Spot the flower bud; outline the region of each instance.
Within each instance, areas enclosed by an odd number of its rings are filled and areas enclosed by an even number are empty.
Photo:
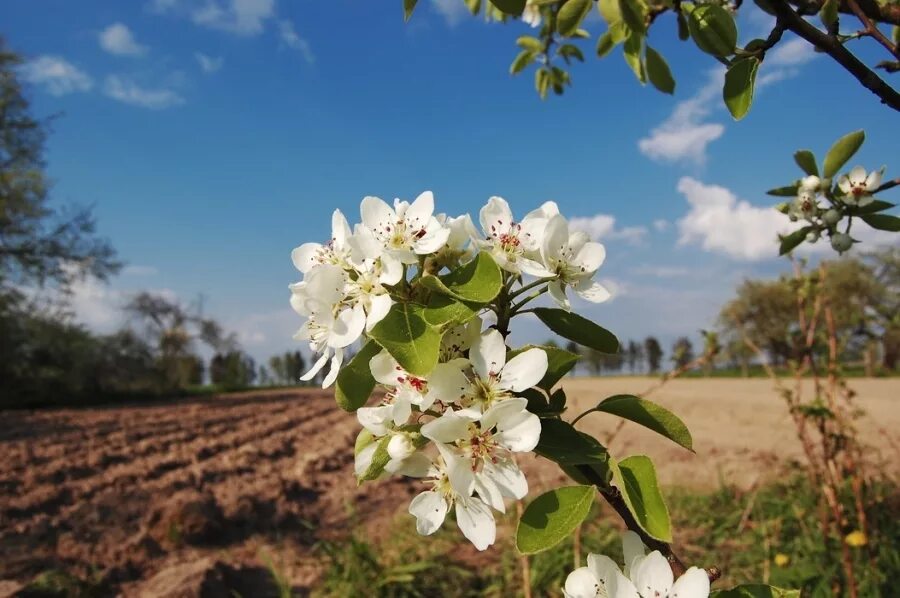
[[[812,192],[815,192],[819,190],[821,183],[820,177],[814,175],[810,175],[802,179],[799,186],[800,190],[804,190]]]
[[[833,249],[841,253],[848,251],[852,247],[853,241],[849,234],[841,233],[836,233],[831,236],[831,245]]]
[[[806,236],[806,241],[810,243],[814,243],[818,241],[820,237],[820,231],[817,229],[810,231]]]
[[[834,225],[838,223],[841,219],[841,214],[839,210],[835,209],[828,209],[822,217],[824,222],[828,225]]]
[[[392,436],[387,445],[387,452],[392,459],[401,460],[407,458],[415,452],[415,447],[407,434],[400,433]]]

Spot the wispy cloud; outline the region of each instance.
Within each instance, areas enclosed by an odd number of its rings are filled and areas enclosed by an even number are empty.
[[[21,70],[23,78],[30,83],[44,87],[51,95],[60,96],[72,93],[89,91],[93,85],[93,80],[89,75],[61,57],[44,55],[24,64]]]
[[[282,19],[278,21],[278,31],[281,42],[288,48],[298,51],[307,63],[312,64],[315,62],[315,57],[307,40],[299,36],[292,22],[286,19]]]
[[[706,162],[706,150],[708,145],[722,136],[725,129],[721,123],[706,122],[708,117],[719,100],[725,72],[717,67],[709,73],[707,82],[691,97],[678,103],[670,116],[650,132],[649,136],[638,141],[639,150],[645,155],[654,160],[668,162],[685,162],[701,165]]]
[[[98,40],[101,48],[110,54],[124,56],[140,56],[146,54],[148,49],[146,46],[139,44],[131,31],[125,24],[118,22],[110,25],[98,34]]]
[[[185,99],[172,89],[162,88],[153,89],[140,86],[130,79],[115,75],[111,75],[106,78],[103,91],[108,97],[127,104],[139,107],[157,110],[179,105],[184,103]]]
[[[224,59],[221,57],[212,57],[200,52],[195,52],[194,56],[203,72],[208,73],[213,73],[218,71],[224,66]]]
[[[448,26],[454,27],[464,19],[472,16],[464,3],[458,0],[432,0],[432,4],[436,11],[441,15]]]
[[[149,10],[159,13],[173,13],[187,17],[198,25],[242,36],[258,35],[264,31],[266,21],[275,15],[275,0],[151,0],[148,4]]]
[[[644,238],[648,231],[646,227],[640,226],[616,227],[616,220],[614,216],[606,214],[598,214],[588,217],[576,217],[569,220],[570,229],[586,232],[593,240],[622,240],[631,244],[639,244]]]

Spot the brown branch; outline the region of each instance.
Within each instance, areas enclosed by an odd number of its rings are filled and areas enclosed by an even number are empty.
[[[900,185],[900,178],[895,178],[895,179],[885,182],[873,191],[872,193],[878,193],[892,188]]]
[[[895,110],[900,111],[900,94],[877,75],[841,44],[836,38],[825,33],[808,22],[792,9],[787,0],[770,0],[770,5],[775,12],[778,19],[782,21],[789,30],[795,33],[829,55],[849,72],[866,88],[880,98],[882,102]]]
[[[876,22],[894,25],[900,25],[900,4],[895,3],[887,5],[882,5],[874,0],[857,0],[860,7],[863,10],[867,17]],[[798,8],[798,13],[802,15],[810,15],[818,13],[827,0],[788,0],[788,2]],[[848,0],[843,0],[839,3],[838,12],[845,14],[855,14],[850,7]]]
[[[877,41],[888,50],[891,55],[900,60],[900,53],[897,48],[880,30],[864,11],[860,7],[856,0],[846,0],[849,7],[853,12],[857,16],[864,26],[866,35],[873,37]]]

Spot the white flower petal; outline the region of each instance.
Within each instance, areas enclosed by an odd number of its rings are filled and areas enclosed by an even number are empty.
[[[508,233],[513,222],[513,215],[507,202],[503,198],[494,196],[490,198],[485,206],[480,209],[479,216],[480,222],[485,235],[491,238],[495,238],[501,235]]]
[[[481,416],[480,423],[481,428],[486,430],[496,427],[501,428],[504,422],[520,414],[525,411],[527,404],[526,398],[517,397],[495,403]]]
[[[500,374],[499,387],[515,392],[519,392],[536,385],[546,374],[548,367],[548,359],[545,351],[538,348],[532,348],[521,353],[512,358],[503,368]]]
[[[517,263],[521,271],[526,274],[539,278],[550,278],[556,275],[555,274],[537,261],[522,257],[518,257]]]
[[[568,597],[575,598],[595,598],[599,595],[598,590],[600,586],[600,582],[593,574],[588,567],[579,567],[570,573],[566,578],[564,591]]]
[[[867,175],[865,168],[861,166],[856,166],[849,172],[848,177],[851,183],[856,186],[864,185],[866,181]]]
[[[329,372],[323,380],[322,385],[323,389],[331,386],[335,381],[339,372],[344,356],[344,350],[341,348],[336,349],[333,358],[332,356]]]
[[[424,230],[424,234],[417,236],[413,242],[413,248],[416,255],[425,255],[437,252],[446,244],[450,234],[449,228],[442,227],[436,219],[432,218]]]
[[[399,433],[391,436],[390,440],[388,441],[387,450],[388,454],[391,458],[399,461],[405,459],[415,453],[415,447],[407,434]]]
[[[397,386],[406,376],[406,372],[400,367],[398,363],[385,349],[372,357],[369,363],[371,373],[377,382],[390,386]]]
[[[378,444],[374,443],[374,442],[366,446],[355,455],[354,467],[355,475],[358,477],[362,476],[370,467]]]
[[[394,408],[392,415],[395,426],[400,426],[406,423],[409,419],[412,413],[412,406],[409,393],[399,393],[395,396],[393,404]]]
[[[505,514],[505,504],[500,489],[490,477],[481,472],[475,474],[475,483],[474,490],[484,502],[500,512]]]
[[[454,403],[462,397],[469,386],[469,382],[458,363],[447,362],[449,363],[439,363],[432,371],[428,378],[428,390],[422,405],[424,409],[429,408],[436,400],[445,403]]]
[[[494,435],[497,442],[509,450],[515,452],[528,452],[534,449],[539,441],[541,430],[540,419],[535,415],[524,410],[519,415],[512,418],[507,422],[502,421],[498,423],[499,434]]]
[[[602,244],[594,242],[587,242],[577,252],[572,262],[573,265],[580,268],[586,273],[593,273],[602,265],[605,260],[606,254],[605,248]]]
[[[611,294],[604,286],[597,282],[586,278],[580,281],[572,287],[574,292],[584,299],[594,303],[601,303],[610,299]]]
[[[489,507],[480,500],[471,497],[457,500],[455,510],[458,525],[464,536],[471,541],[478,551],[482,551],[494,543],[496,536],[496,525]]]
[[[389,473],[416,478],[422,478],[427,476],[432,465],[432,463],[428,456],[421,452],[417,452],[400,461],[390,460],[384,469]]]
[[[318,264],[316,257],[318,253],[322,250],[322,245],[318,243],[304,243],[292,251],[291,258],[294,265],[299,271],[305,274]]]
[[[497,374],[503,369],[506,362],[506,347],[502,335],[495,329],[489,329],[483,333],[470,350],[470,359],[475,371],[482,380],[488,380],[491,374]]]
[[[348,222],[346,218],[338,208],[332,213],[332,239],[334,242],[336,248],[342,249],[348,245],[348,242],[351,236],[351,231]]]
[[[434,200],[432,191],[425,191],[418,196],[408,207],[404,212],[403,217],[406,222],[408,227],[415,230],[426,228],[433,215],[434,209]]]
[[[641,598],[633,582],[626,577],[621,572],[617,571],[607,582],[607,592],[609,598]],[[664,593],[659,596],[665,596]]]
[[[312,379],[324,366],[328,360],[331,351],[327,351],[322,354],[309,370],[299,379],[302,381],[308,381]]]
[[[403,272],[403,264],[392,256],[388,254],[385,254],[380,257],[382,270],[378,280],[381,284],[390,286],[396,284],[401,280]]]
[[[556,215],[549,220],[545,229],[541,252],[545,265],[549,266],[554,263],[562,259],[568,248],[569,237],[568,224],[565,218],[561,215]]]
[[[417,530],[420,535],[430,535],[440,528],[446,516],[448,510],[448,506],[447,502],[442,495],[435,491],[425,491],[416,496],[410,503],[409,508],[409,513],[416,517],[416,521]]]
[[[707,572],[697,567],[690,567],[674,584],[670,596],[672,598],[708,598],[710,591],[710,582]]]
[[[520,499],[527,495],[528,489],[528,485],[527,480],[524,474],[512,459],[505,459],[494,463],[489,461],[485,462],[482,470],[482,474],[489,477],[497,486],[500,490],[503,496],[515,499]]]
[[[549,282],[548,289],[550,295],[563,310],[570,311],[571,309],[571,305],[565,293],[565,286],[562,282],[557,280],[550,283]]]
[[[612,559],[604,555],[590,553],[587,558],[588,567],[591,571],[596,579],[600,581],[606,587],[610,582],[609,580],[613,578],[616,573],[620,573],[620,569]]]
[[[343,348],[355,342],[361,335],[365,327],[366,321],[366,316],[363,306],[358,304],[352,308],[341,311],[334,323],[331,330],[328,341],[328,345],[335,348]]]
[[[354,229],[354,233],[348,243],[352,250],[352,255],[355,262],[360,263],[366,260],[374,260],[382,257],[384,252],[384,247],[382,242],[377,239],[372,231],[366,226],[361,224],[357,224]]]
[[[866,179],[865,183],[865,187],[868,192],[874,192],[881,184],[883,175],[881,170],[877,170],[870,173]]]
[[[393,301],[388,293],[370,296],[369,307],[366,317],[366,323],[365,330],[368,332],[387,315],[393,303]]]
[[[841,191],[845,194],[850,194],[852,190],[852,185],[850,180],[847,175],[842,175],[838,180],[838,186]]]
[[[630,573],[634,585],[642,596],[668,596],[674,580],[671,568],[665,557],[658,551],[654,551],[645,557],[638,557],[632,564]]]
[[[437,418],[424,424],[421,429],[421,433],[427,438],[440,443],[452,443],[469,436],[468,427],[472,420],[448,412]]]
[[[624,572],[627,577],[630,577],[631,568],[633,563],[636,558],[646,556],[645,547],[639,535],[631,530],[627,530],[622,535],[622,544],[624,559]]]
[[[363,224],[372,232],[376,239],[383,243],[390,237],[390,232],[396,224],[397,220],[397,216],[393,209],[385,202],[379,198],[370,196],[364,198],[361,203],[361,219]]]
[[[394,405],[385,405],[374,407],[361,407],[356,412],[357,419],[362,426],[376,437],[383,436],[388,433],[389,429],[387,422],[393,418]]]

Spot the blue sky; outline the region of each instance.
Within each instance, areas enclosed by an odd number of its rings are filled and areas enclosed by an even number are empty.
[[[422,0],[411,22],[404,25],[399,2],[277,0],[5,1],[2,33],[8,45],[31,60],[23,69],[37,115],[57,115],[47,149],[56,202],[94,205],[100,228],[130,265],[109,287],[87,282],[75,297],[81,319],[101,331],[120,324],[115,307],[137,288],[163,290],[188,300],[203,294],[205,309],[239,333],[245,348],[259,358],[295,346],[290,337],[300,322],[287,306],[287,284],[298,277],[288,258],[294,245],[328,236],[329,215],[336,206],[357,220],[359,200],[366,195],[412,198],[425,189],[434,190],[440,212],[475,213],[491,194],[506,197],[519,215],[550,198],[607,245],[608,259],[599,276],[617,291],[611,303],[587,308],[587,314],[625,338],[657,334],[667,341],[712,323],[719,306],[743,277],[772,275],[785,267],[775,256],[774,227],[783,226],[764,191],[797,178],[791,152],[807,146],[821,156],[833,140],[852,129],[866,128],[869,139],[854,161],[875,169],[896,154],[897,117],[830,60],[790,37],[766,59],[754,108],[745,120],[735,124],[723,108],[714,60],[679,40],[668,17],[653,28],[650,43],[667,57],[678,82],[674,98],[639,86],[617,51],[601,61],[593,58],[594,40],[583,43],[588,62],[573,68],[574,86],[562,97],[541,102],[533,91],[533,72],[508,76],[515,38],[530,31],[524,23],[489,24],[463,13],[461,0]],[[742,39],[767,34],[768,18],[757,15],[740,21]],[[606,27],[594,16],[588,24],[595,36]],[[872,63],[879,56],[863,48],[862,57]],[[543,335],[530,325],[523,338]]]

